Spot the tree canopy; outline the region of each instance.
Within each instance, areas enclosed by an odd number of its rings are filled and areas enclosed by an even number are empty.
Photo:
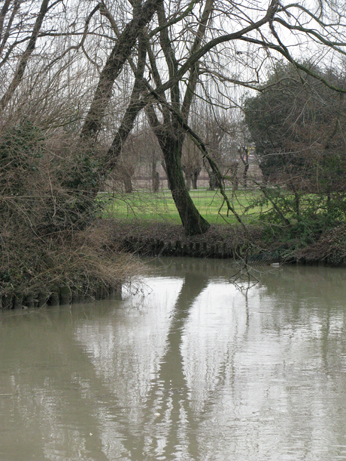
[[[346,141],[344,136],[346,125],[346,107],[344,95],[329,88],[321,81],[303,72],[291,63],[280,63],[271,72],[265,85],[259,94],[244,101],[245,119],[256,147],[261,169],[267,181],[285,184],[290,188],[315,192],[346,191]],[[328,80],[340,88],[346,88],[345,74],[329,67],[324,68],[305,62],[303,66],[310,69],[312,73]]]

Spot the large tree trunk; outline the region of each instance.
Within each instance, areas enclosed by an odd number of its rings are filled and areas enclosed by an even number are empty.
[[[132,20],[127,23],[123,31],[118,38],[101,72],[95,94],[84,123],[81,133],[81,138],[85,141],[95,141],[101,129],[104,116],[112,95],[113,85],[115,80],[119,75],[124,65],[131,53],[139,35],[144,26],[150,21],[159,5],[161,5],[163,0],[147,0],[136,12]]]
[[[164,137],[159,135],[160,144],[164,155],[171,192],[185,231],[186,235],[196,235],[205,233],[209,229],[210,225],[200,214],[192,200],[187,189],[181,164],[181,151],[182,143],[165,133]]]
[[[162,160],[161,165],[163,168],[166,174],[167,181],[167,185],[170,190],[171,188],[169,177],[167,172],[167,168],[165,162],[163,161]]]

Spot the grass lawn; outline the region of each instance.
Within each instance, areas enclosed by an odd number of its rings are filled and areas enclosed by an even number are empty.
[[[180,223],[180,219],[169,189],[159,191],[157,194],[144,190],[135,191],[130,194],[110,194],[106,193],[100,194],[100,199],[105,202],[105,207],[103,216],[106,218],[114,218],[131,221],[136,220],[143,222],[148,221],[162,222],[176,224]],[[232,212],[227,217],[227,209],[225,204],[223,204],[223,198],[218,191],[211,191],[204,189],[191,190],[190,194],[196,206],[204,218],[211,224],[234,223],[238,223]],[[248,223],[257,219],[260,211],[260,207],[254,208],[247,212],[247,207],[259,196],[260,192],[251,190],[239,190],[232,200],[232,191],[228,189],[227,193],[229,199],[236,211],[246,223]]]

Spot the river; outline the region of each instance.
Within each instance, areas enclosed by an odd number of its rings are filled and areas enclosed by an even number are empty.
[[[0,312],[0,461],[123,460],[301,461],[325,461],[346,460],[346,337],[345,333],[346,291],[346,269],[339,268],[286,266],[277,268],[264,266],[255,268],[251,277],[229,260],[163,259],[148,262],[150,267],[140,280],[123,289],[122,298],[68,306]]]

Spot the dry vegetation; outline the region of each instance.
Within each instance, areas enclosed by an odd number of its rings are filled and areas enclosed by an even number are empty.
[[[82,295],[94,296],[101,290],[108,290],[119,288],[119,284],[138,271],[138,264],[128,255],[123,254],[114,246],[110,229],[97,218],[98,208],[90,194],[85,194],[82,184],[73,184],[80,176],[80,168],[84,169],[84,180],[89,180],[93,173],[92,167],[80,163],[73,153],[73,144],[62,137],[46,138],[43,133],[29,122],[5,129],[0,135],[0,212],[1,240],[0,263],[0,296],[13,292],[30,293],[44,291],[48,293],[60,286],[66,286]]]

